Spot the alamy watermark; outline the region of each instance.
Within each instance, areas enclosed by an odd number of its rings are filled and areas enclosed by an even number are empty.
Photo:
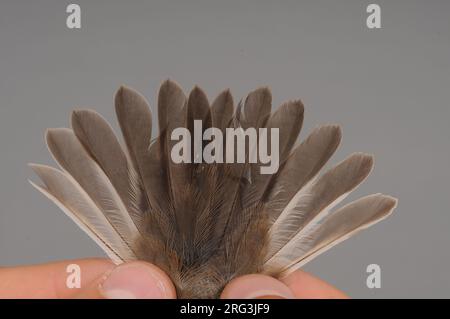
[[[72,3],[66,6],[66,12],[68,15],[66,19],[66,24],[67,28],[72,29],[81,29],[81,8],[79,4]],[[366,8],[366,13],[370,14],[366,18],[366,25],[368,29],[381,29],[381,6],[375,3],[371,3]]]
[[[77,264],[69,264],[66,268],[66,273],[67,271],[68,275],[66,279],[66,284],[67,288],[72,289],[77,289],[81,288],[81,269],[79,265]]]
[[[242,127],[234,128],[226,128],[224,138],[224,133],[219,129],[214,127],[203,130],[202,124],[202,120],[194,120],[194,137],[187,128],[176,128],[171,132],[171,141],[179,141],[172,147],[171,154],[171,159],[175,164],[186,163],[247,163],[260,163],[260,174],[273,174],[277,172],[279,167],[279,128],[271,128],[269,133],[268,128],[261,128],[257,129],[251,127],[244,130]],[[211,141],[205,146],[204,141]],[[267,142],[270,134],[270,144]]]
[[[367,266],[366,271],[369,274],[366,279],[366,284],[369,289],[372,289],[377,288],[377,289],[381,288],[381,267],[377,264],[371,264]]]

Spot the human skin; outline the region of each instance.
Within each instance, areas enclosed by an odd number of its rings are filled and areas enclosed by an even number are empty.
[[[147,298],[171,299],[176,298],[175,289],[170,279],[164,272],[154,265],[143,262],[131,262],[116,266],[111,261],[104,259],[83,259],[77,260],[63,261],[39,265],[0,268],[0,299],[11,298],[40,299],[50,299],[54,298],[73,299],[81,298],[86,299]],[[325,282],[303,271],[297,271],[280,281],[268,276],[257,274],[247,275],[234,279],[224,288],[221,297],[225,299],[266,298],[293,298],[297,299],[314,298],[348,298],[344,293]],[[66,282],[68,275],[66,267],[71,264],[77,264],[81,270],[81,288],[72,289],[67,287]]]

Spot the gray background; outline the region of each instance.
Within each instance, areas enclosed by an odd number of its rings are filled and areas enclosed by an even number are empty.
[[[450,198],[449,194],[450,84],[450,1],[374,1],[382,7],[382,30],[370,30],[365,27],[367,1],[134,1],[74,1],[82,7],[82,29],[76,31],[65,28],[66,1],[1,1],[0,8],[0,265],[30,264],[62,259],[103,255],[99,248],[53,205],[27,183],[28,177],[37,180],[26,166],[27,162],[53,164],[44,144],[43,134],[46,127],[68,127],[70,111],[75,107],[91,107],[103,114],[117,128],[113,111],[113,94],[122,83],[141,91],[154,105],[157,90],[162,80],[171,77],[187,90],[198,84],[207,91],[211,100],[222,88],[230,87],[237,100],[259,85],[268,85],[272,88],[275,106],[287,99],[301,98],[306,106],[305,124],[301,137],[321,123],[339,123],[343,126],[344,140],[332,162],[340,161],[352,151],[366,151],[376,155],[376,166],[371,176],[350,199],[374,192],[383,192],[400,198],[398,209],[392,217],[333,249],[307,265],[306,269],[344,290],[353,297],[450,297]],[[382,270],[382,289],[369,290],[365,285],[366,265],[378,263]]]

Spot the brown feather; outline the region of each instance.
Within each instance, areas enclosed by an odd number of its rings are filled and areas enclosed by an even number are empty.
[[[314,130],[304,142],[294,148],[303,120],[303,104],[299,101],[288,101],[271,114],[272,97],[268,87],[252,91],[233,113],[233,98],[228,90],[221,92],[210,106],[205,93],[196,86],[187,97],[176,83],[168,80],[161,85],[158,96],[159,135],[151,141],[152,118],[148,104],[143,96],[124,86],[117,92],[115,100],[117,116],[126,145],[124,151],[108,123],[98,114],[90,110],[74,111],[72,118],[72,129],[54,129],[47,132],[47,143],[51,152],[64,171],[36,165],[31,166],[44,182],[44,186],[33,185],[55,203],[104,249],[115,262],[139,259],[155,264],[168,274],[174,283],[179,298],[217,298],[226,284],[237,276],[253,273],[261,273],[282,277],[346,238],[386,217],[394,209],[396,200],[381,194],[368,196],[333,211],[334,207],[367,177],[373,165],[372,156],[360,153],[354,154],[322,175],[318,173],[335,151],[341,140],[341,129],[334,125],[323,126]],[[245,163],[226,163],[227,152],[237,152],[238,143],[226,150],[226,142],[234,136],[226,134],[228,129],[279,128],[279,170],[272,174],[261,174],[262,160],[249,164],[249,159],[260,145],[245,146]],[[202,137],[208,128],[216,128],[223,134],[223,163],[198,161],[210,141],[202,141],[196,149],[195,120],[202,120]],[[191,163],[175,163],[170,152],[179,141],[172,140],[172,131],[177,128],[186,128],[190,134]],[[274,151],[269,143],[268,152]]]

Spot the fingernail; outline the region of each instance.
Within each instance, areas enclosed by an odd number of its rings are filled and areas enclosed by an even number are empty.
[[[223,298],[248,299],[289,299],[294,298],[293,294],[287,286],[274,278],[263,275],[252,274],[240,277],[230,283],[225,289],[222,295]]]
[[[171,287],[167,285],[167,279],[161,270],[152,265],[141,262],[134,262],[132,263],[120,265],[114,269],[108,274],[105,277],[99,288],[103,296],[108,299],[162,299],[171,298],[173,292]]]

